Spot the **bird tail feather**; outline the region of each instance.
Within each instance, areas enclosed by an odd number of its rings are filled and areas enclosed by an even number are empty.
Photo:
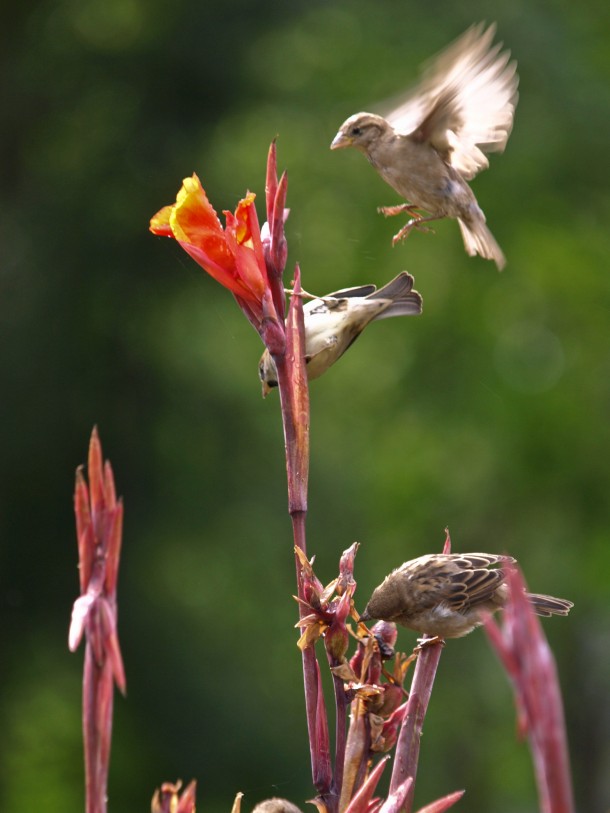
[[[534,594],[528,593],[527,596],[533,606],[533,608],[537,615],[547,617],[554,615],[567,616],[574,604],[570,601],[542,594]]]
[[[375,320],[405,315],[416,315],[421,313],[423,300],[418,292],[412,290],[414,279],[408,272],[404,271],[384,286],[373,293],[366,299],[392,299],[392,304],[378,315]]]
[[[461,219],[458,220],[466,251],[469,256],[479,255],[484,258],[495,261],[499,271],[502,270],[506,264],[506,259],[500,247],[486,224],[485,220],[481,213],[480,217],[473,218],[468,223]]]

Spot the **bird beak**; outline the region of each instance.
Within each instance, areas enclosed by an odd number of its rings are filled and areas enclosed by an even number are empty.
[[[347,147],[351,145],[354,140],[340,130],[336,135],[331,144],[330,147],[331,150]]]
[[[262,381],[261,387],[262,391],[262,395],[263,399],[267,397],[267,396],[271,391],[271,386],[270,388],[266,381]]]

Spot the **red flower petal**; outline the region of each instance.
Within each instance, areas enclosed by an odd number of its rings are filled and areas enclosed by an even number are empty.
[[[268,285],[259,225],[254,204],[254,195],[250,194],[238,204],[235,214],[226,212],[227,226],[224,231],[217,214],[207,197],[198,177],[194,175],[184,180],[174,205],[164,207],[151,219],[150,230],[157,235],[173,237],[191,257],[221,284],[246,301],[257,305],[259,310]]]

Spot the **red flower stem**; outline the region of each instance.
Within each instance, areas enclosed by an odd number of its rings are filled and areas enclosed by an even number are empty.
[[[341,813],[346,810],[357,791],[362,785],[364,779],[370,748],[370,729],[364,704],[361,698],[356,697],[352,704],[350,722],[345,752],[343,776],[339,806]]]
[[[528,735],[535,770],[541,813],[573,813],[574,805],[563,707],[555,661],[540,623],[527,599],[525,582],[518,568],[507,567],[507,578],[511,598],[505,610],[501,628],[492,618],[485,619],[485,628],[491,643],[501,660],[514,689],[520,730]]]
[[[532,626],[539,629],[540,640],[536,641],[532,636],[528,641],[523,635],[521,643],[526,662],[521,668],[520,683],[528,721],[528,730],[542,813],[573,813],[574,806],[563,709],[554,659],[539,624],[535,618]]]
[[[333,687],[335,698],[335,770],[331,786],[332,803],[328,805],[330,810],[336,810],[340,798],[343,785],[343,777],[345,766],[345,752],[347,745],[347,709],[349,702],[346,697],[344,680],[333,673]],[[339,661],[327,651],[329,667],[339,666]]]
[[[309,739],[312,771],[312,780],[317,792],[322,795],[326,793],[328,789],[325,771],[322,766],[317,744],[317,722],[318,694],[319,682],[317,677],[318,665],[316,659],[315,650],[313,646],[302,650],[302,659],[306,713]],[[305,526],[306,512],[301,511],[291,514],[294,542],[297,547],[306,552]],[[297,582],[297,594],[299,598],[305,599],[300,563],[295,553],[295,559]],[[299,618],[303,618],[307,613],[305,606],[299,602]]]
[[[68,639],[69,649],[75,652],[84,633],[86,639],[82,704],[86,797],[86,813],[107,813],[107,786],[111,744],[114,684],[125,693],[125,677],[116,628],[116,587],[120,552],[123,510],[121,501],[117,501],[111,466],[103,463],[101,445],[95,428],[90,440],[88,460],[89,487],[84,478],[82,468],[77,469],[74,499],[78,540],[81,594],[74,604]]]
[[[85,746],[86,813],[106,813],[106,792],[108,776],[113,707],[113,677],[110,662],[106,661],[101,665],[96,663],[91,644],[87,643],[85,653],[83,692],[83,730]]]
[[[96,695],[96,685],[99,681],[98,669],[95,664],[91,644],[87,642],[85,650],[83,677],[83,706],[82,710],[85,770],[86,813],[95,813],[98,798],[96,777],[99,760],[96,748],[100,742],[97,734],[95,721]]]
[[[287,474],[288,498],[288,509],[294,523],[300,514],[304,516],[294,529],[295,534],[294,543],[306,554],[305,521],[307,510],[307,496],[309,465],[309,394],[307,376],[305,366],[305,336],[303,310],[300,283],[300,273],[298,265],[295,270],[294,287],[294,294],[291,298],[286,325],[286,338],[285,353],[272,355],[277,369],[284,434]]]
[[[302,300],[300,294],[300,273],[298,266],[295,270],[294,288],[295,292],[291,299],[286,326],[286,353],[273,355],[277,373],[284,433],[288,494],[288,506],[293,528],[294,545],[306,554],[306,538],[307,494],[309,463],[309,397],[307,377],[305,367],[305,339]],[[308,647],[302,653],[306,714],[310,746],[313,784],[320,797],[326,801],[329,797],[332,778],[327,726],[318,665],[313,647]],[[295,553],[298,597],[304,601],[305,595],[300,563]],[[304,605],[300,603],[299,617],[303,618],[307,613]]]
[[[408,777],[412,777],[413,782],[406,797],[403,810],[410,813],[412,807],[414,788],[417,771],[421,738],[424,720],[427,710],[438,665],[443,647],[442,643],[436,643],[425,647],[420,651],[414,673],[405,716],[398,738],[390,786],[390,794],[395,794]]]
[[[348,702],[346,695],[343,679],[340,678],[333,674],[333,683],[335,702],[335,749],[334,772],[331,789],[333,797],[338,801],[340,797],[343,783],[344,768],[347,740],[347,710]],[[334,660],[329,657],[330,667],[339,665]]]

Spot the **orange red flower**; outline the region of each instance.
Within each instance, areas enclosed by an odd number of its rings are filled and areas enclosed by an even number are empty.
[[[197,175],[184,179],[175,204],[163,207],[150,221],[150,230],[155,234],[174,238],[191,257],[222,285],[234,294],[250,319],[259,330],[264,318],[275,315],[257,214],[254,203],[255,195],[249,192],[238,204],[235,213],[224,211],[227,226],[223,227],[214,208],[210,203]]]

